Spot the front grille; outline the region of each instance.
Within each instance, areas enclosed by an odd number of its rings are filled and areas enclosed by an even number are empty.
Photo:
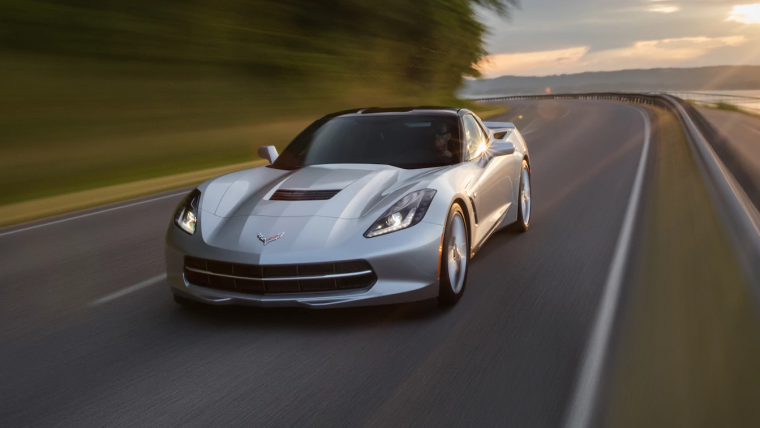
[[[230,263],[185,256],[184,277],[189,283],[207,288],[251,294],[270,294],[345,290],[366,288],[372,286],[378,278],[367,261],[359,260],[328,263],[280,265],[259,265]]]
[[[342,190],[341,189],[333,190],[292,190],[278,189],[270,198],[270,200],[289,201],[301,201],[324,200],[329,200]]]

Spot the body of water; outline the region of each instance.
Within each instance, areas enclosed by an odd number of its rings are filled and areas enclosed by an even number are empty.
[[[714,104],[720,102],[732,104],[747,110],[756,112],[760,112],[760,90],[727,90],[723,91],[671,91],[667,92],[684,99],[709,104]]]

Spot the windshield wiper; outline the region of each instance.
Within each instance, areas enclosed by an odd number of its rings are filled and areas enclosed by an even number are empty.
[[[286,170],[297,170],[302,168],[304,166],[290,165],[285,165],[269,164],[271,165],[267,165],[267,167],[275,169]]]
[[[389,164],[392,166],[403,169],[421,169],[432,168],[445,167],[450,166],[455,164],[427,163],[408,163],[404,164]]]

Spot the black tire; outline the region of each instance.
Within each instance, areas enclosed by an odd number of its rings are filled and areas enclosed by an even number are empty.
[[[199,302],[174,294],[173,296],[174,302],[184,307],[191,308],[198,308],[202,306],[203,306],[203,304]]]
[[[439,294],[438,301],[441,306],[453,306],[458,302],[465,291],[468,273],[470,258],[470,248],[469,231],[467,219],[462,209],[459,204],[455,204],[450,208],[446,223],[440,262],[441,270],[439,284]],[[465,264],[461,286],[458,291],[449,277],[448,260],[449,249],[452,244],[452,224],[457,216],[459,216],[464,226],[465,258]]]
[[[517,221],[512,225],[511,229],[516,232],[526,232],[529,228],[531,216],[529,211],[532,211],[532,207],[529,202],[528,208],[529,207],[528,217],[527,222],[523,215],[523,187],[524,185],[523,180],[524,172],[527,171],[528,181],[528,193],[531,194],[531,187],[530,172],[528,164],[526,160],[523,160],[520,175],[520,183],[518,189],[518,214]]]

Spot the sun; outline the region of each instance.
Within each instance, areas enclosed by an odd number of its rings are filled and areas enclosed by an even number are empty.
[[[760,3],[757,4],[741,5],[734,6],[728,18],[729,21],[734,21],[746,24],[760,23]]]

